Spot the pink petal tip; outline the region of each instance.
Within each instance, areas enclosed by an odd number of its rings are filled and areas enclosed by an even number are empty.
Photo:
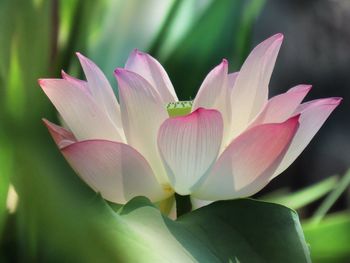
[[[278,33],[273,36],[274,37],[276,38],[276,40],[283,41],[284,37],[285,36],[281,33]]]

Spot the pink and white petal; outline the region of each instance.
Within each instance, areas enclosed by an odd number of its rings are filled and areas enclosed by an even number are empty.
[[[299,85],[292,88],[285,93],[272,97],[267,103],[263,109],[255,119],[250,125],[250,127],[265,123],[278,123],[283,122],[292,116],[297,108],[313,86],[309,85]]]
[[[327,98],[325,99],[320,99],[304,103],[299,106],[295,112],[295,114],[301,114],[300,121],[300,126],[294,138],[293,139],[289,148],[278,168],[271,179],[275,178],[278,175],[288,168],[302,152],[306,147],[333,111],[340,103],[342,99],[340,98]]]
[[[92,97],[86,92],[69,81],[62,79],[40,79],[39,84],[45,93],[54,105],[72,132],[78,140],[97,139],[105,139],[117,141],[124,141],[124,139],[108,117],[96,104]]]
[[[231,101],[231,96],[234,86],[236,80],[239,73],[240,72],[235,72],[227,75],[226,88],[228,91],[227,97],[229,101],[227,104],[229,106],[228,115],[229,117],[225,120],[224,118],[224,130],[223,141],[220,152],[222,152],[231,141],[232,139],[232,128],[234,124],[232,123],[232,119],[231,106],[232,108]]]
[[[264,41],[256,47],[252,51],[244,63],[237,77],[231,96],[232,109],[233,137],[234,137],[244,130],[251,121],[261,111],[268,99],[268,86],[278,53],[283,40],[283,34],[277,34]]]
[[[77,141],[73,133],[68,130],[49,121],[45,119],[43,119],[44,124],[45,124],[49,131],[53,139],[57,145],[59,149],[60,149],[69,145],[73,143],[77,142]]]
[[[158,145],[160,153],[169,176],[171,180],[171,183],[176,192],[182,195],[186,195],[191,193],[191,189],[200,179],[214,163],[216,159],[221,145],[223,129],[223,121],[220,112],[213,110],[207,110],[199,107],[197,110],[185,116],[175,117],[167,119],[160,127],[158,135]]]
[[[163,121],[168,118],[168,115],[164,104],[158,92],[141,76],[136,73],[123,69],[117,69],[115,72],[119,87],[120,103],[121,107],[122,121],[126,138],[128,143],[142,154],[150,164],[157,178],[162,184],[166,184],[169,181],[158,152],[157,143],[157,136],[158,130]]]
[[[112,202],[119,203],[124,203],[136,196],[146,196],[155,202],[163,200],[173,193],[164,191],[155,178],[152,170],[146,160],[133,148],[125,144],[116,142],[101,140],[89,140],[75,143],[66,147],[61,150],[64,156],[75,171],[93,190],[100,193],[106,199]]]
[[[111,120],[117,128],[120,134],[123,134],[123,129],[121,121],[120,107],[112,88],[109,82],[103,73],[95,63],[81,54],[77,52],[78,57],[86,77],[89,89],[93,97],[96,101],[96,104],[100,106],[107,114],[107,115]]]
[[[227,76],[227,84],[226,84],[228,89],[230,92],[230,97],[231,95],[232,90],[233,92],[234,85],[238,76],[239,72],[232,72],[234,73],[229,73]]]
[[[283,123],[277,124],[263,124],[252,128],[246,131],[235,139],[232,142],[221,155],[207,176],[192,194],[196,198],[206,200],[220,200],[237,198],[249,196],[254,194],[263,188],[269,181],[289,146],[299,126],[299,116],[295,116]]]
[[[61,74],[62,78],[73,84],[78,87],[82,89],[86,92],[90,94],[91,96],[91,93],[88,86],[87,82],[83,80],[81,80],[71,76],[65,72],[66,71],[61,70]]]
[[[193,102],[193,111],[200,107],[212,109],[216,109],[222,105],[223,103],[227,108],[226,103],[227,93],[228,87],[226,86],[228,67],[228,63],[226,59],[223,59],[221,63],[212,70],[209,73],[204,80]],[[218,110],[222,113],[220,114],[225,114],[227,110],[225,107],[223,111]]]
[[[206,206],[215,201],[211,201],[198,199],[192,196],[190,196],[192,206],[192,210],[195,210],[204,206]]]
[[[145,79],[157,90],[161,97],[164,104],[172,102],[178,101],[174,88],[166,72],[160,63],[154,58],[148,54],[140,51],[135,48],[131,53],[126,63],[125,68],[130,71],[134,72],[140,75]]]
[[[221,114],[223,119],[224,125],[224,133],[223,137],[230,132],[231,108],[229,96],[230,92],[227,82],[228,63],[226,59],[223,59],[221,63],[217,66],[207,75],[200,88],[193,102],[192,112],[201,107],[209,109],[214,109],[218,110]]]

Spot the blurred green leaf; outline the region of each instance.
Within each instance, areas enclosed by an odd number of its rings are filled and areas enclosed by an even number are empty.
[[[157,34],[165,20],[166,16],[175,0],[166,0],[162,1],[154,0],[145,0],[145,1],[131,0],[127,1],[119,0],[114,1],[103,1],[99,9],[89,13],[89,17],[86,17],[86,21],[92,25],[87,42],[87,55],[97,63],[106,74],[111,83],[115,83],[113,76],[113,72],[116,67],[123,66],[129,54],[135,47],[145,51],[149,46]]]
[[[163,24],[161,29],[156,37],[152,40],[152,44],[149,48],[149,52],[157,57],[161,58],[164,60],[177,46],[181,45],[181,41],[188,32],[203,14],[212,4],[214,0],[193,0],[189,1],[181,0],[175,0]]]
[[[311,220],[311,222],[316,224],[320,222],[324,217],[329,210],[338,199],[345,190],[349,187],[350,183],[350,170],[347,171],[347,172],[340,180],[334,188],[334,189],[325,199],[318,208],[314,214]]]
[[[191,27],[177,44],[170,54],[153,54],[162,61],[172,80],[180,100],[187,100],[194,97],[202,81],[211,68],[220,63],[221,59],[226,57],[231,61],[237,60],[231,69],[237,69],[241,62],[239,60],[247,55],[240,52],[247,51],[242,47],[249,47],[249,39],[251,26],[263,5],[256,5],[256,1],[230,0],[224,0],[220,1],[213,1],[205,10]],[[238,40],[239,37],[243,38]]]
[[[27,125],[32,125],[34,119],[38,119],[44,111],[48,104],[37,85],[36,80],[40,77],[47,75],[52,54],[52,41],[55,31],[50,29],[53,21],[52,8],[51,1],[5,0],[0,2],[0,32],[2,39],[0,46],[0,84],[1,116],[6,114],[6,118],[1,118],[12,125],[18,125],[17,129],[19,130]]]
[[[306,188],[290,194],[282,193],[284,194],[278,196],[274,195],[262,197],[260,199],[265,201],[279,204],[284,205],[293,209],[299,209],[319,199],[328,193],[336,187],[338,180],[338,176],[332,176]]]
[[[9,144],[8,141],[1,131],[0,132],[0,236],[1,238],[3,232],[3,228],[7,214],[6,201],[7,203],[7,197],[10,181],[10,177],[12,170],[12,149]]]
[[[313,262],[318,263],[335,263],[348,262],[350,255],[350,212],[345,212],[343,213],[335,214],[326,216],[319,224],[315,224],[311,221],[305,222],[303,224],[303,228],[306,240],[310,247],[311,255]]]

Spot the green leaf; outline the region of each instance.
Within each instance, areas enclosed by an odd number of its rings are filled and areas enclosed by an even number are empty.
[[[311,220],[303,223],[303,227],[305,235],[305,238],[310,247],[311,253],[312,262],[323,263],[344,262],[348,262],[350,255],[350,212],[342,212],[344,213],[335,214],[327,216],[318,224],[314,224]]]
[[[335,188],[337,184],[338,180],[338,176],[332,176],[322,181],[294,193],[288,194],[284,193],[277,196],[273,194],[260,198],[265,201],[279,204],[284,205],[293,209],[299,209],[319,199]]]
[[[159,257],[157,261],[154,255],[148,255],[153,261],[142,260],[144,262],[310,262],[308,249],[305,242],[297,214],[293,211],[283,206],[247,199],[217,202],[180,217],[176,222],[162,216],[144,197],[131,200],[120,212],[121,217],[134,233],[137,240],[131,250],[134,256],[133,260],[137,261],[136,243],[149,253],[157,253]]]

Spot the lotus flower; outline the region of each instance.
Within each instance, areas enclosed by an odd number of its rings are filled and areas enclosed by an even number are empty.
[[[300,154],[340,102],[341,98],[327,98],[301,103],[303,99],[311,89],[311,85],[299,85],[280,95],[268,99],[268,85],[283,38],[283,34],[276,34],[258,45],[247,58],[239,72],[228,74],[228,63],[225,59],[208,74],[186,114],[181,116],[169,116],[166,105],[181,106],[168,75],[156,59],[135,49],[130,55],[124,68],[115,69],[115,74],[119,89],[119,103],[110,85],[103,73],[92,61],[77,52],[87,81],[75,79],[62,71],[62,79],[40,79],[39,83],[62,117],[68,128],[64,128],[44,120],[53,138],[64,156],[79,176],[94,190],[111,202],[124,203],[136,196],[143,195],[156,202],[166,199],[175,193],[182,195],[191,195],[194,200],[223,200],[251,196],[259,191],[274,178],[285,170]]]

